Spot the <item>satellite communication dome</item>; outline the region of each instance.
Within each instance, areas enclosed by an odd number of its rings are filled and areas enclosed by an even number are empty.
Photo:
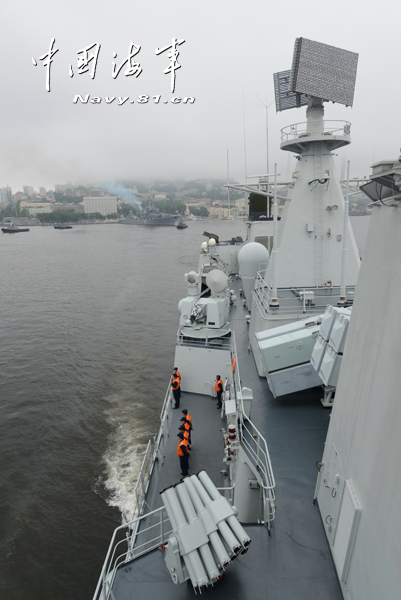
[[[214,238],[210,238],[208,244],[211,248],[212,247],[216,246],[216,240]]]
[[[195,271],[191,271],[186,275],[188,283],[196,283],[197,278],[197,274]]]
[[[242,247],[238,254],[239,268],[239,272],[240,276],[252,277],[256,277],[258,271],[264,269],[269,259],[269,253],[265,246],[257,242],[250,242]],[[264,267],[260,267],[262,263]]]
[[[217,269],[212,269],[206,276],[206,284],[210,289],[214,293],[219,293],[225,290],[228,282],[228,278],[221,270]]]
[[[201,249],[206,250],[208,246],[207,242],[205,241],[201,243]]]

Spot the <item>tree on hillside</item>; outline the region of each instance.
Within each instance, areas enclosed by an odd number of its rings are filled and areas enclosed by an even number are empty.
[[[191,207],[189,207],[190,212],[195,216],[203,217],[207,217],[209,216],[209,212],[206,207],[203,206],[199,208]]]

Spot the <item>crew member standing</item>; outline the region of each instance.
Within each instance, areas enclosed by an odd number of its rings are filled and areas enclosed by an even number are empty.
[[[186,420],[187,421],[189,422],[191,429],[191,430],[195,430],[194,429],[192,422],[192,417],[188,414],[188,410],[186,409],[184,409],[180,412],[182,412]]]
[[[188,450],[191,451],[191,440],[189,431],[186,429],[185,425],[181,425],[179,428],[179,432],[180,431],[183,433],[184,437],[188,442]]]
[[[177,449],[177,454],[179,458],[180,462],[181,472],[182,476],[184,477],[188,475],[189,461],[188,441],[184,439],[184,436],[182,432],[177,434],[179,438]]]
[[[215,390],[215,391],[217,395],[217,409],[221,409],[222,407],[222,399],[223,387],[223,383],[220,377],[220,375],[216,375]]]
[[[191,423],[185,418],[187,417],[182,417],[180,421],[181,421],[185,428],[185,429],[189,434],[189,443],[191,443],[191,432],[192,428]]]
[[[181,382],[180,376],[178,372],[175,367],[174,372],[172,378],[171,385],[174,398],[175,402],[175,404],[173,408],[175,409],[179,408],[180,404],[181,391],[180,384],[180,380]]]

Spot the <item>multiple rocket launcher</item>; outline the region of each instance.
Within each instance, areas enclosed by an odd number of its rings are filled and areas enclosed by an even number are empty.
[[[190,579],[195,591],[200,591],[220,580],[226,565],[240,555],[246,552],[251,541],[248,535],[236,517],[235,510],[221,494],[204,470],[197,474],[187,477],[180,483],[161,492],[161,496],[173,529],[166,548],[165,562],[173,580],[177,584]]]

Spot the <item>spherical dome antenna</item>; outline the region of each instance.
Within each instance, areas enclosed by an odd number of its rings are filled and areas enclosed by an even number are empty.
[[[214,238],[210,238],[208,244],[211,248],[212,247],[216,246],[216,240]]]
[[[208,246],[208,243],[205,241],[201,243],[201,248],[202,250],[206,250]]]
[[[265,246],[257,242],[250,242],[242,247],[238,253],[239,271],[240,276],[255,277],[257,273],[261,268],[265,269],[269,259],[269,252]]]
[[[210,289],[214,293],[219,293],[224,291],[227,286],[228,282],[228,277],[221,270],[217,269],[212,269],[206,276],[206,284]]]

